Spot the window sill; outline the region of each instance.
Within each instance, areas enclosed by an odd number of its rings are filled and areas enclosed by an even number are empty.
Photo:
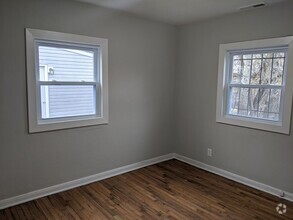
[[[221,116],[218,116],[216,122],[226,124],[255,129],[267,131],[289,135],[290,133],[290,123],[282,124],[281,122],[277,121],[270,121],[258,119],[241,117],[229,115],[225,115]]]
[[[43,120],[36,122],[30,124],[29,133],[34,133],[48,131],[60,130],[65,129],[76,128],[81,127],[98,125],[107,124],[109,123],[108,117],[102,117],[104,118],[92,116],[94,117],[79,118],[79,119],[76,118],[72,119],[68,119],[48,120],[49,121]]]

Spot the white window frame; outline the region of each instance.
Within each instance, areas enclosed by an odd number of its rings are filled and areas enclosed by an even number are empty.
[[[293,81],[293,36],[287,36],[289,37],[284,37],[260,40],[224,44],[220,44],[219,53],[218,79],[217,98],[216,121],[221,123],[239,126],[257,129],[269,131],[286,134],[290,134],[291,115],[292,107]],[[227,110],[229,97],[228,99],[229,74],[231,55],[233,51],[248,50],[257,50],[273,48],[281,48],[284,47],[288,47],[287,58],[287,63],[285,67],[286,75],[285,87],[280,109],[281,121],[276,121],[266,120],[255,118],[244,117],[228,114]]]
[[[79,35],[41,30],[26,28],[26,52],[27,74],[28,111],[29,131],[31,133],[79,127],[106,124],[109,122],[108,107],[108,43],[107,39],[91,37]],[[94,82],[86,82],[83,84],[96,85],[96,101],[97,111],[101,110],[100,114],[80,116],[46,119],[42,119],[40,107],[41,106],[40,91],[39,86],[43,83],[38,80],[39,75],[38,52],[38,43],[43,41],[56,43],[62,45],[81,45],[82,47],[95,48],[99,48],[98,63],[99,79]],[[60,82],[61,85],[73,85],[75,82]],[[45,84],[57,85],[59,82],[46,82]]]

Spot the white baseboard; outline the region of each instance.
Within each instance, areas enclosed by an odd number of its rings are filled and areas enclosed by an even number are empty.
[[[174,158],[181,161],[210,172],[224,177],[243,184],[248,186],[268,193],[279,197],[282,192],[286,193],[284,199],[288,200],[293,202],[293,193],[286,192],[280,189],[252,180],[238,175],[224,170],[204,163],[195,160],[178,154],[174,154]]]
[[[38,190],[21,195],[5,199],[0,201],[0,210],[6,208],[30,201],[36,199],[81,186],[105,179],[128,172],[148,166],[172,159],[176,159],[194,166],[216,174],[243,184],[251,187],[268,193],[277,196],[282,192],[286,193],[284,199],[288,200],[293,202],[293,194],[267,185],[238,175],[203,163],[195,160],[175,153],[169,154],[146,160],[114,169],[90,176],[68,182],[56,185],[46,188]]]
[[[101,180],[109,178],[118,175],[138,169],[158,163],[175,158],[173,153],[165,155],[135,163],[118,168],[107,171],[79,179],[64,183],[56,185],[46,188],[38,190],[21,195],[5,199],[0,201],[0,210],[36,199],[74,188],[92,183]]]

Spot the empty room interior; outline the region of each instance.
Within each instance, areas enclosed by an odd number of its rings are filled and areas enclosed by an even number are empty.
[[[292,126],[293,64],[293,1],[289,0],[0,0],[0,173],[0,219],[71,219],[114,219],[118,220],[155,219],[241,220],[258,219],[264,220],[293,219],[293,141]]]

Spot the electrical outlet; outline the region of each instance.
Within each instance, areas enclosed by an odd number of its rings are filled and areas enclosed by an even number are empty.
[[[208,148],[207,152],[207,156],[212,157],[212,149],[210,148]]]

